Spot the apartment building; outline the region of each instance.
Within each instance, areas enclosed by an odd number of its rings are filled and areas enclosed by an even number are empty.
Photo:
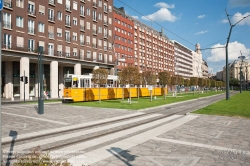
[[[207,63],[203,58],[202,63],[202,74],[203,78],[208,78],[208,64]]]
[[[176,75],[180,75],[184,78],[188,78],[193,77],[193,51],[180,43],[174,40],[173,39],[174,47],[175,63],[174,68],[175,66],[175,70],[174,74]]]
[[[195,77],[202,78],[203,76],[202,65],[203,61],[202,58],[202,54],[200,50],[200,45],[198,42],[195,47],[195,51],[192,51],[193,59],[193,77]]]
[[[174,45],[167,37],[164,33],[163,30],[159,32],[148,26],[133,18],[134,26],[134,64],[139,68],[140,72],[146,71],[147,70],[151,70],[155,72],[157,76],[159,72],[164,71],[168,71],[172,74],[174,74]]]
[[[116,62],[116,67],[117,71],[122,69],[124,67],[129,66],[133,66],[134,64],[134,26],[133,21],[131,17],[125,13],[125,11],[123,7],[119,8],[113,7],[113,14],[114,22],[113,20],[114,34],[114,47]]]
[[[44,84],[45,88],[53,99],[63,95],[63,79],[65,74],[79,74],[90,73],[95,66],[110,69],[114,67],[115,60],[112,47],[113,39],[113,11],[113,0],[21,0],[4,0],[4,8],[2,12],[3,25],[2,36],[2,67],[2,90],[4,98],[20,97],[20,100],[24,98],[23,82],[20,82],[20,76],[25,75],[29,77],[28,82],[25,86],[25,98],[27,99],[31,96],[38,96],[38,73],[37,69],[38,49],[39,45],[43,47],[44,61]]]

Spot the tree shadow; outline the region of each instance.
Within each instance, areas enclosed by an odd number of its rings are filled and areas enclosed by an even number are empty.
[[[94,94],[92,90],[93,89],[86,89],[85,92],[85,101],[93,101],[94,99]]]
[[[115,93],[114,88],[108,88],[108,99],[115,99]]]
[[[136,157],[137,157],[139,156],[129,154],[130,151],[121,149],[116,147],[112,147],[106,151],[110,152],[113,155],[118,159],[120,160],[128,166],[132,166],[133,165],[128,162],[134,161]]]
[[[10,166],[10,161],[12,158],[13,152],[15,141],[16,137],[17,139],[18,132],[14,131],[11,130],[9,134],[10,137],[12,137],[12,142],[11,143],[9,152],[6,164],[6,166]]]

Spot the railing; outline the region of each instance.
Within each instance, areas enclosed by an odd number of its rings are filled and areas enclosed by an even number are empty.
[[[65,5],[65,9],[68,11],[71,11],[71,9],[70,5]]]
[[[28,33],[35,34],[35,29],[31,27],[28,27]]]
[[[70,53],[65,53],[66,58],[67,57],[70,57]]]
[[[66,20],[65,23],[66,26],[71,26],[71,25],[70,21]]]
[[[50,32],[48,32],[48,37],[54,39],[54,33]]]
[[[93,34],[96,35],[97,35],[97,30],[93,30]]]
[[[108,11],[107,12],[107,7],[104,7],[104,12],[107,13]]]
[[[12,28],[11,23],[12,22],[4,21],[3,22],[3,27],[6,28],[11,29]]]
[[[97,17],[93,17],[93,21],[97,21]]]
[[[97,48],[97,44],[94,44],[93,42],[92,46],[93,48]]]
[[[72,41],[71,40],[70,37],[65,37],[65,41],[68,42]]]
[[[8,0],[4,0],[4,7],[11,8],[12,8],[12,2]]]
[[[104,46],[104,51],[107,51],[107,46]]]
[[[84,40],[80,40],[80,45],[85,45],[85,41]]]
[[[80,0],[81,2],[85,3],[85,0]]]
[[[33,9],[28,9],[28,14],[33,15],[35,15],[35,10]]]
[[[108,21],[104,20],[104,25],[108,25]]]
[[[54,50],[50,49],[48,49],[48,55],[54,55]]]
[[[108,38],[108,35],[106,34],[104,34],[104,38]]]
[[[53,0],[49,0],[49,4],[55,5],[55,1]]]
[[[51,21],[55,21],[55,19],[54,15],[48,15],[48,20]]]
[[[85,31],[85,26],[81,25],[80,24],[80,29],[81,31]]]

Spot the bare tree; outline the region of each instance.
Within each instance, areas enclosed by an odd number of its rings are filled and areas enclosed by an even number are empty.
[[[108,76],[108,70],[106,69],[101,68],[97,69],[94,69],[92,72],[93,76],[92,77],[93,82],[96,84],[98,84],[99,90],[99,103],[101,102],[100,91],[100,86],[104,84],[106,84]]]
[[[153,71],[145,71],[141,74],[143,75],[143,79],[145,84],[148,85],[154,86],[156,83],[156,76]],[[150,90],[151,98],[150,102],[151,101],[152,103],[152,90]]]
[[[139,71],[137,67],[132,66],[128,66],[124,68],[123,68],[120,73],[122,73],[119,75],[121,75],[123,84],[128,84],[129,86],[129,104],[131,104],[131,90],[130,88],[131,84],[135,84],[138,78]]]
[[[162,71],[164,72],[159,72],[159,84],[163,86],[164,90],[164,100],[166,100],[166,92],[165,91],[166,85],[169,85],[171,81],[171,77],[169,72],[167,71]]]

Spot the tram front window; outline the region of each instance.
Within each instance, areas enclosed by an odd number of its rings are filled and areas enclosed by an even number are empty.
[[[65,88],[71,88],[72,84],[72,78],[65,78],[64,82]]]

